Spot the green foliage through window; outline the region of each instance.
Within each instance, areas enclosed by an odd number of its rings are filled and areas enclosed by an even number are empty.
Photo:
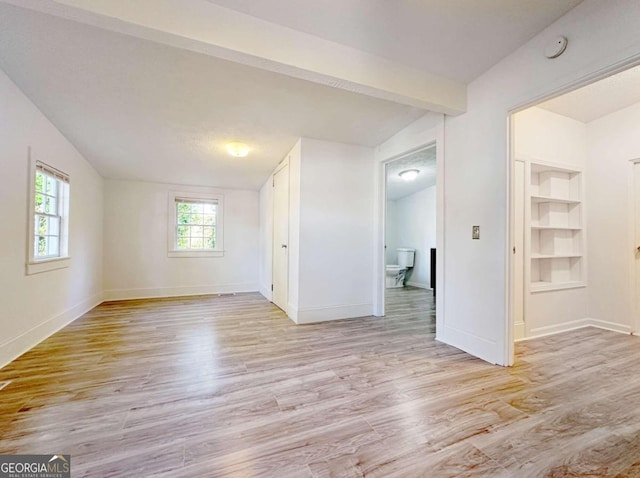
[[[59,257],[61,253],[60,246],[60,232],[62,218],[61,205],[61,193],[64,185],[61,180],[37,170],[35,174],[34,221],[34,236],[33,251],[34,259],[44,259],[54,257]]]
[[[212,203],[182,202],[176,199],[176,246],[178,250],[213,250],[216,246],[216,233],[217,205]]]

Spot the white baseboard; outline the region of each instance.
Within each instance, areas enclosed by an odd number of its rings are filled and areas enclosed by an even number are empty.
[[[105,290],[104,295],[104,300],[109,301],[139,299],[157,298],[187,296],[216,294],[236,293],[247,292],[256,292],[260,289],[257,283],[240,283],[238,284],[204,285],[200,286],[167,287],[155,288],[119,289]]]
[[[505,366],[504,359],[495,353],[498,349],[496,342],[487,339],[474,334],[445,325],[436,329],[436,340],[443,343],[451,346],[488,362],[494,364]]]
[[[84,314],[98,305],[103,301],[103,295],[100,293],[88,298],[63,312],[48,319],[20,335],[0,344],[0,369],[40,343]]]
[[[426,289],[431,289],[430,285],[428,284],[417,282],[411,281],[407,281],[406,284],[407,285],[419,288]]]
[[[530,340],[588,327],[593,327],[625,334],[631,334],[632,330],[629,326],[597,319],[589,318],[586,318],[577,320],[555,325],[548,326],[531,329],[530,336],[515,340],[517,342]]]
[[[524,341],[539,338],[582,328],[587,327],[591,325],[591,320],[587,318],[546,326],[534,328],[531,329],[528,336],[518,341]]]
[[[633,332],[632,327],[625,325],[597,319],[590,318],[591,324],[589,325],[606,330],[612,331],[625,334],[630,334]]]
[[[308,324],[329,321],[351,318],[365,317],[373,314],[373,303],[367,303],[365,304],[357,304],[338,306],[303,308],[295,309],[290,307],[289,312],[289,316],[296,324]]]

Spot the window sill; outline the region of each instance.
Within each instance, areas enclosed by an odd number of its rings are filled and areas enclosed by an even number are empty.
[[[224,251],[168,251],[168,258],[207,258],[224,257]]]
[[[62,257],[60,258],[49,259],[38,261],[30,262],[26,264],[26,275],[32,275],[46,272],[59,269],[68,268],[70,264],[70,257]]]

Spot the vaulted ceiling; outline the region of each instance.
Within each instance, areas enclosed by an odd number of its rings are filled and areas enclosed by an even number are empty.
[[[321,2],[298,2],[289,0],[13,0],[0,0],[0,66],[104,177],[257,189],[299,136],[370,146],[376,146],[428,111],[461,114],[467,101],[465,84],[581,1],[577,0],[538,0],[529,3],[510,0],[431,0],[427,2],[371,0],[329,0]],[[249,157],[241,160],[229,157],[223,149],[228,141],[244,141],[253,149]]]
[[[300,136],[371,146],[375,146],[424,113],[419,109],[294,78],[58,18],[0,4],[0,65],[104,177],[184,184],[212,184],[220,187],[257,189]],[[225,146],[230,141],[241,141],[253,148],[248,158],[233,158],[226,153]]]

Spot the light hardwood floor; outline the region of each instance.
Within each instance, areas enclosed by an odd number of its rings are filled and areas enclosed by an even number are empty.
[[[428,291],[410,289],[391,291],[387,318],[356,319],[318,325],[296,326],[258,294],[104,303],[0,371],[0,381],[11,381],[0,392],[0,453],[71,453],[73,476],[172,477],[443,477],[640,476],[640,343],[637,338],[589,328],[517,345],[517,366],[507,369],[488,364],[434,340],[433,301]]]

